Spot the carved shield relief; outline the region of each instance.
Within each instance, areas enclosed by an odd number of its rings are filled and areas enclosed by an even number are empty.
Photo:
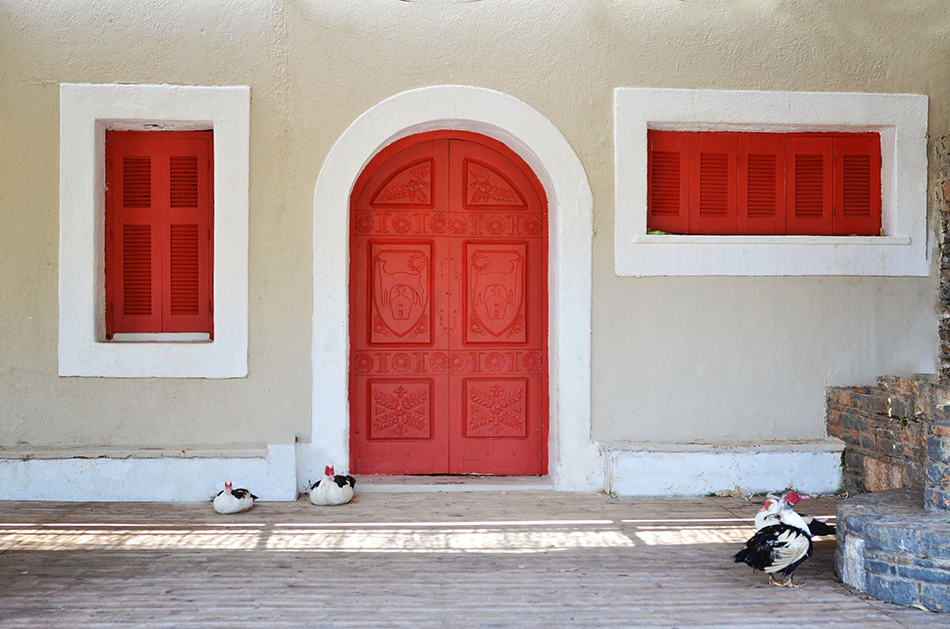
[[[430,339],[429,326],[431,267],[431,246],[427,244],[409,245],[383,245],[373,244],[372,249],[372,276],[373,322],[371,338],[373,343],[402,342],[426,342]]]
[[[525,337],[524,313],[524,299],[526,256],[524,244],[503,245],[483,244],[468,244],[467,249],[468,279],[467,302],[468,324],[466,330],[467,342],[523,342]]]

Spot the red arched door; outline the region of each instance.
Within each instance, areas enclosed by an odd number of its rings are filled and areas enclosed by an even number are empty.
[[[351,470],[358,473],[539,475],[547,473],[548,380],[547,371],[547,224],[544,191],[526,164],[503,144],[475,133],[440,131],[412,136],[398,141],[376,156],[359,177],[352,193],[350,212],[350,369],[349,378]]]

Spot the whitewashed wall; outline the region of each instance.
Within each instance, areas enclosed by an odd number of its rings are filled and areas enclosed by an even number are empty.
[[[318,174],[333,144],[361,114],[392,95],[428,85],[471,85],[511,95],[546,117],[567,141],[585,170],[593,198],[591,284],[590,423],[597,442],[734,442],[819,439],[824,436],[823,393],[827,385],[868,383],[878,374],[933,371],[936,353],[935,278],[827,277],[618,277],[614,271],[614,178],[613,111],[613,89],[626,86],[747,90],[914,93],[930,96],[929,135],[950,131],[946,40],[950,17],[942,0],[899,3],[608,2],[399,2],[395,0],[214,2],[93,3],[11,0],[0,5],[0,118],[5,147],[0,164],[0,447],[173,445],[282,444],[291,433],[304,443],[322,439],[311,427],[323,401],[313,397],[313,292],[313,195]],[[251,87],[247,377],[232,379],[159,379],[65,378],[58,376],[58,263],[59,83],[246,85]]]

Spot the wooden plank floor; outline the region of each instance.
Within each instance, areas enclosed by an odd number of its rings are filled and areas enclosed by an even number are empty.
[[[0,627],[135,626],[139,627],[196,626],[464,627],[747,626],[786,622],[804,626],[894,627],[949,626],[948,617],[888,604],[854,593],[836,581],[832,573],[834,538],[816,540],[816,553],[795,575],[808,586],[798,589],[769,587],[766,577],[732,561],[732,556],[751,533],[751,518],[759,505],[736,498],[667,499],[620,499],[597,495],[544,492],[464,492],[456,493],[370,493],[359,495],[357,503],[338,507],[312,507],[304,496],[295,503],[260,503],[247,513],[218,517],[207,504],[0,502]],[[834,499],[815,499],[802,504],[801,511],[815,515],[834,514]]]

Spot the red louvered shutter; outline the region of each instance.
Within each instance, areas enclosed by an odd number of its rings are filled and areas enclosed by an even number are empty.
[[[738,218],[737,233],[764,235],[785,233],[786,224],[785,209],[786,204],[785,191],[785,136],[778,134],[754,133],[746,133],[739,136],[738,193]]]
[[[680,132],[648,130],[648,206],[647,231],[658,230],[673,233],[685,234],[689,232],[689,167],[688,152],[689,146],[688,135]]]
[[[106,138],[107,170],[106,228],[106,338],[118,333],[205,332],[212,334],[212,180],[212,132],[164,132],[108,131]]]
[[[737,135],[732,133],[690,133],[690,205],[689,234],[735,234],[737,227],[737,218],[736,171],[738,144]]]
[[[107,337],[112,338],[113,332],[161,332],[160,253],[160,239],[162,213],[157,191],[160,175],[156,153],[157,143],[151,137],[124,132],[108,132],[106,139],[107,171],[106,250]]]
[[[788,134],[655,131],[648,130],[648,208],[647,229],[683,234],[810,235],[881,235],[881,158],[879,133],[804,133]]]
[[[879,133],[836,136],[834,143],[834,205],[833,234],[838,235],[879,235],[881,228],[881,162]]]
[[[162,142],[167,161],[164,166],[168,174],[168,206],[165,248],[166,253],[165,266],[169,276],[163,286],[163,327],[166,332],[212,332],[211,303],[211,204],[213,188],[211,178],[212,138],[210,132],[166,133]]]
[[[832,172],[833,138],[808,135],[790,135],[787,139],[787,198],[786,233],[792,235],[832,235]]]

